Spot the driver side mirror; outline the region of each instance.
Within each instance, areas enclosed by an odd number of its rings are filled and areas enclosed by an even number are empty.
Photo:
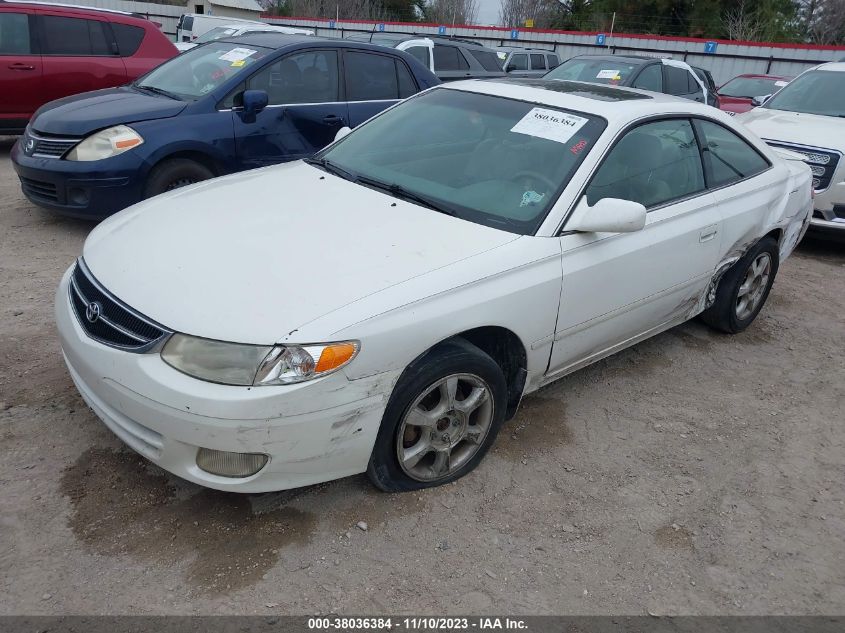
[[[583,232],[598,232],[619,233],[635,232],[644,229],[646,219],[646,208],[642,204],[632,201],[614,198],[602,198],[591,207],[588,203],[585,195],[577,206],[573,218],[566,224],[565,229]]]
[[[263,90],[245,90],[242,95],[242,117],[245,123],[254,123],[256,119],[256,115],[265,109],[269,102],[269,97],[267,92]]]
[[[764,105],[769,99],[773,95],[769,94],[768,95],[758,96],[752,98],[752,106],[758,107]]]

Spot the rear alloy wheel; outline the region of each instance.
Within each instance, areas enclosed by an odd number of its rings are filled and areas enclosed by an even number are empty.
[[[209,179],[216,176],[211,170],[196,161],[184,158],[172,158],[164,161],[155,167],[148,178],[144,194],[145,199],[179,188]]]
[[[436,346],[410,364],[398,381],[386,408],[367,471],[372,482],[384,491],[404,491],[436,486],[458,479],[475,468],[492,445],[504,420],[507,406],[507,385],[501,369],[489,355],[464,339],[456,337]]]
[[[778,270],[778,243],[771,237],[765,237],[756,244],[735,264],[725,273],[719,283],[713,305],[702,313],[701,317],[708,325],[728,333],[737,333],[748,327],[753,321],[765,303]]]

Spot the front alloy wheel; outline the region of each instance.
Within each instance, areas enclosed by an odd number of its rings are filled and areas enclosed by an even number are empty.
[[[398,461],[403,472],[414,480],[435,483],[439,480],[447,478],[459,470],[476,454],[486,438],[491,427],[494,415],[494,406],[490,388],[485,381],[476,375],[463,373],[449,375],[430,385],[411,405],[404,417],[397,438],[396,448]]]
[[[387,404],[367,471],[369,477],[376,486],[385,491],[406,491],[441,485],[457,479],[473,470],[492,445],[505,417],[508,398],[508,388],[503,372],[491,356],[465,339],[456,336],[437,345],[412,362],[399,379]]]

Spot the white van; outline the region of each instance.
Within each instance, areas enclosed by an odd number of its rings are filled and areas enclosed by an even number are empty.
[[[192,42],[200,36],[213,28],[220,26],[228,26],[234,24],[252,24],[265,25],[263,23],[252,20],[247,20],[235,18],[192,13],[194,14],[182,14],[177,25],[177,31],[176,42]]]
[[[297,28],[257,23],[231,23],[224,26],[216,26],[191,41],[178,41],[174,44],[178,50],[183,51],[191,49],[201,44],[223,38],[228,38],[257,33],[270,32],[299,35],[314,35],[314,31],[306,29]]]

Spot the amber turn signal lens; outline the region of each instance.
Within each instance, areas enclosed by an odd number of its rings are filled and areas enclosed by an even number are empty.
[[[315,373],[320,374],[320,373],[332,370],[343,365],[347,362],[356,354],[357,347],[354,343],[342,343],[330,344],[324,348],[316,365],[315,369]]]

